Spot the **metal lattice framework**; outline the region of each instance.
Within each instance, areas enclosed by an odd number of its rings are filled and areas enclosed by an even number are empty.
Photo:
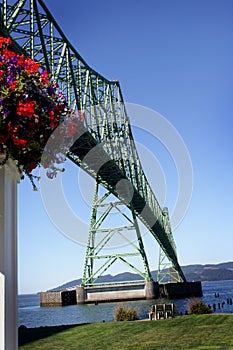
[[[133,210],[129,210],[127,214],[125,211],[125,204],[120,201],[116,197],[112,198],[111,191],[106,191],[102,196],[99,192],[99,185],[97,180],[96,183],[93,201],[91,218],[86,253],[83,278],[82,279],[82,285],[85,286],[100,284],[116,284],[116,281],[108,282],[100,282],[99,278],[116,262],[120,262],[127,266],[132,271],[137,274],[133,277],[133,281],[117,281],[117,283],[127,283],[148,281],[152,281],[152,277],[150,271],[139,227],[136,216]],[[117,245],[119,245],[119,241],[123,242],[127,247],[127,251],[121,252],[117,249],[117,251],[113,252],[114,248],[115,247],[111,246],[111,252],[104,250],[108,243],[114,239],[117,239]],[[103,225],[113,211],[117,214],[117,221],[118,225],[104,226]],[[140,260],[143,266],[141,268],[135,266],[133,259],[137,258],[137,266]],[[120,216],[124,219],[124,223],[120,225]],[[131,233],[133,231],[133,239],[130,239]],[[135,239],[134,232],[136,235],[137,239]],[[99,266],[96,263],[100,261]],[[135,276],[138,275],[138,280]]]
[[[28,55],[47,69],[58,83],[60,88],[67,98],[69,106],[75,110],[84,111],[85,119],[79,131],[79,137],[68,153],[68,158],[81,167],[113,194],[119,198],[145,225],[157,241],[179,275],[182,281],[186,280],[178,262],[175,245],[171,231],[167,211],[162,210],[144,174],[134,142],[129,121],[124,103],[120,86],[118,81],[109,81],[92,69],[87,64],[67,39],[42,0],[0,0],[1,18],[0,30],[5,35],[10,35],[14,41],[15,49]],[[125,186],[117,186],[122,182]]]

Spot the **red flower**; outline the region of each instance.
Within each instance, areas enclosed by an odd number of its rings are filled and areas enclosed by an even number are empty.
[[[55,114],[54,111],[50,111],[48,116],[50,121],[50,126],[53,127],[57,127],[58,123],[58,121],[56,117],[55,118]]]
[[[2,70],[0,70],[0,78],[2,78],[2,76],[3,76],[5,72]]]
[[[25,116],[31,118],[34,114],[35,103],[32,101],[19,101],[17,107],[17,114],[21,116]]]
[[[54,114],[55,116],[54,111],[50,111],[48,117],[49,115],[50,120],[52,118],[54,118]]]
[[[15,90],[13,89],[17,88],[18,84],[16,80],[11,84],[10,84],[9,88],[11,89],[9,90]]]
[[[13,142],[15,145],[16,146],[20,146],[25,147],[27,143],[27,141],[23,139],[18,138],[18,137],[13,135],[12,138]]]
[[[8,38],[0,37],[0,47],[1,49],[4,44],[5,44],[9,45],[13,43],[12,42],[11,38]]]
[[[18,56],[18,58],[17,65],[20,66],[24,66],[25,62],[25,58],[22,54],[22,56]]]
[[[31,58],[26,58],[25,63],[25,67],[24,65],[25,70],[29,73],[38,72],[39,66],[40,68],[40,63],[37,63],[30,59]]]
[[[13,52],[7,49],[3,49],[2,51],[2,55],[3,55],[8,59],[9,59],[16,56],[17,55]]]
[[[20,126],[16,125],[14,127],[10,124],[12,123],[10,121],[7,126],[8,126],[8,133],[17,134],[18,133],[20,128],[18,127]]]

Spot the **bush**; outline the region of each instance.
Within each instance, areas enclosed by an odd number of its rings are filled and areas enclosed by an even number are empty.
[[[131,308],[127,308],[122,306],[120,306],[116,308],[115,313],[115,320],[118,321],[131,321],[136,320],[138,319],[137,315],[137,311]]]
[[[204,302],[200,301],[195,301],[191,303],[188,308],[188,314],[208,314],[212,313],[212,311]]]

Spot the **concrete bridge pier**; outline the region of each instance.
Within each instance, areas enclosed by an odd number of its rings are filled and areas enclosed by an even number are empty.
[[[77,286],[76,289],[76,296],[77,304],[84,304],[86,299],[86,292],[84,287],[82,286]]]
[[[202,291],[201,282],[193,282],[171,283],[160,285],[154,281],[149,282],[129,283],[110,285],[77,286],[72,289],[60,291],[61,292],[40,292],[40,305],[42,306],[69,305],[77,303],[78,304],[83,304],[105,302],[119,302],[135,300],[139,300],[164,298],[168,299],[173,298],[184,298],[202,296]]]
[[[150,281],[145,283],[145,289],[144,287],[145,293],[145,298],[148,299],[154,299],[158,297],[158,283],[157,283],[154,281]]]

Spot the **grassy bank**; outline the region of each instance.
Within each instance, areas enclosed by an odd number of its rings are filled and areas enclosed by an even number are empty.
[[[233,315],[195,315],[191,316],[184,316],[166,320],[154,321],[144,321],[97,323],[76,326],[56,327],[51,327],[32,329],[25,329],[19,332],[24,344],[19,347],[20,350],[26,349],[41,350],[68,350],[104,350],[141,349],[145,350],[150,349],[173,349],[171,350],[180,349],[184,350],[191,349],[233,349]],[[30,336],[37,340],[26,343]]]

